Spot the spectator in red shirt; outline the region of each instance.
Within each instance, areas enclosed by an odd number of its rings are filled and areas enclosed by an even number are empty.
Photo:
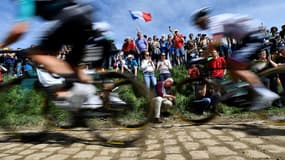
[[[125,39],[122,47],[122,51],[124,52],[124,57],[122,58],[126,58],[129,54],[134,55],[137,53],[137,50],[135,42],[131,37],[129,37]]]
[[[178,29],[176,29],[173,31],[169,25],[169,30],[173,35],[173,41],[175,49],[175,54],[176,54],[175,56],[177,64],[177,65],[181,65],[180,64],[185,62],[185,58],[183,57],[185,57],[184,48],[184,36],[181,34],[180,34]]]
[[[197,64],[192,64],[188,70],[188,74],[190,78],[196,78],[200,76],[200,71],[198,67],[197,68]]]
[[[208,66],[210,70],[210,75],[212,78],[219,79],[223,79],[225,75],[226,71],[226,62],[224,58],[224,57],[219,56],[219,54],[217,50],[212,50],[211,52],[211,56],[214,58],[210,61],[209,60]]]

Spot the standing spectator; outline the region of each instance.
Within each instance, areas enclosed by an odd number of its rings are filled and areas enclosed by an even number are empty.
[[[135,76],[135,78],[137,78],[138,64],[136,60],[134,59],[133,55],[128,55],[128,56],[125,63],[125,67],[127,71]]]
[[[213,58],[210,62],[209,60],[208,66],[210,70],[210,74],[211,78],[218,79],[224,79],[224,77],[226,73],[226,62],[224,58],[225,57],[220,57],[218,51],[214,49],[214,50],[211,51],[211,55]]]
[[[228,57],[229,53],[231,53],[232,41],[234,40],[230,38],[223,37],[221,41],[221,46],[220,44],[219,52],[220,56],[222,56],[226,58]]]
[[[14,55],[15,57],[15,53],[8,53],[5,58],[5,64],[7,67],[8,71],[8,75],[13,76],[14,72],[15,59]]]
[[[186,53],[187,58],[187,62],[190,62],[192,58],[194,58],[198,56],[197,46],[196,42],[194,38],[194,36],[191,32],[189,35],[189,39],[186,43],[185,45],[186,51],[187,55]]]
[[[281,48],[285,47],[285,40],[280,37],[282,36],[278,35],[277,35],[275,39],[276,39],[276,43],[277,51],[280,47]]]
[[[146,52],[144,56],[146,57],[142,60],[141,68],[143,73],[143,75],[145,84],[148,89],[152,88],[150,87],[155,87],[157,83],[156,77],[155,74],[155,65],[150,56],[149,52]]]
[[[125,39],[124,42],[123,47],[122,45],[122,50],[124,53],[124,57],[122,58],[126,58],[129,54],[133,54],[134,55],[136,51],[136,45],[134,41],[131,37],[129,37]]]
[[[270,30],[271,38],[275,38],[278,34],[279,36],[278,30],[279,29],[275,26],[271,27]]]
[[[158,61],[161,53],[160,47],[160,43],[158,38],[155,34],[153,37],[153,41],[152,46],[153,47],[152,51],[153,49],[152,56],[151,55],[152,59],[155,63],[156,65]]]
[[[167,54],[168,53],[167,42],[168,44],[166,37],[166,35],[164,34],[162,34],[160,40],[159,41],[160,45],[160,49],[161,53],[166,53]],[[169,59],[169,57],[165,57],[168,59]]]
[[[168,50],[167,55],[167,59],[171,62],[172,66],[174,63],[175,57],[174,59],[175,55],[175,48],[173,42],[173,38],[171,34],[168,34],[167,43],[167,48]]]
[[[198,44],[198,46],[199,48],[204,50],[205,51],[206,50],[208,46],[209,40],[206,34],[202,34],[200,38],[200,40]]]
[[[142,55],[147,51],[148,51],[149,46],[146,38],[144,38],[143,34],[140,32],[138,32],[137,35],[137,39],[135,41],[136,46],[137,50],[137,54],[134,55],[136,60],[139,63],[137,64],[141,64]]]
[[[196,49],[200,50],[201,49],[199,45],[197,44],[200,44],[201,37],[201,33],[198,33],[196,37],[195,38],[196,43],[198,48]]]
[[[159,81],[163,81],[166,80],[166,79],[171,77],[171,72],[172,66],[169,60],[166,59],[166,55],[165,53],[161,53],[161,57],[160,61],[158,61],[157,65],[157,69],[159,72]]]
[[[279,34],[284,41],[285,38],[285,24],[281,26],[282,29],[279,33]]]
[[[166,80],[158,82],[156,86],[156,91],[157,95],[154,99],[153,97],[154,106],[154,110],[155,114],[154,123],[162,123],[162,121],[160,117],[161,111],[162,110],[166,110],[172,107],[173,107],[174,104],[176,100],[176,98],[173,93],[172,91],[172,87],[174,82],[172,78],[167,78]]]
[[[152,37],[148,37],[147,39],[148,45],[148,51],[150,55],[152,55],[153,49],[152,44],[153,46],[153,41]],[[143,53],[143,55],[144,55],[144,54]]]
[[[180,64],[185,62],[184,55],[185,57],[184,48],[184,36],[181,34],[180,34],[178,29],[176,29],[173,31],[169,25],[169,30],[172,34],[173,32],[173,40],[175,48],[175,52],[176,56],[175,54],[176,62],[179,66]]]

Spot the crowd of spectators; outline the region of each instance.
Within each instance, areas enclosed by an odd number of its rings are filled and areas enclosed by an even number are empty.
[[[118,72],[127,72],[134,75],[136,79],[140,70],[142,72],[144,82],[147,88],[156,91],[156,96],[163,98],[167,93],[161,95],[161,91],[157,91],[157,84],[169,86],[167,82],[171,82],[173,85],[172,68],[175,67],[181,67],[186,66],[188,70],[185,74],[188,74],[189,77],[196,77],[200,75],[199,68],[195,65],[188,65],[191,60],[204,55],[208,45],[211,41],[211,37],[208,37],[207,34],[199,33],[197,34],[191,33],[187,36],[180,33],[178,29],[173,29],[169,26],[169,34],[156,35],[148,36],[139,31],[135,37],[127,37],[121,47],[117,48],[119,50],[118,54],[111,57],[104,67],[105,69],[112,68]],[[280,32],[277,26],[274,26],[269,29],[260,28],[265,34],[264,47],[252,60],[263,60],[267,63],[261,69],[271,67],[275,67],[279,65],[285,64],[285,55],[281,54],[280,49],[285,47],[285,25],[282,25]],[[239,43],[233,39],[224,38],[222,45],[210,54],[213,58],[208,67],[214,69],[208,74],[214,78],[223,79],[226,74],[226,58]],[[2,75],[21,76],[25,70],[25,65],[28,60],[20,58],[14,53],[6,53],[0,55],[0,81],[2,81]],[[285,76],[280,73],[278,79],[285,87]],[[64,58],[68,49],[64,48],[60,54],[61,58]],[[272,80],[268,85],[274,92],[274,86]],[[280,107],[283,104],[279,104]]]
[[[137,33],[137,38],[128,37],[121,48],[120,57],[126,58],[132,55],[137,63],[136,69],[141,70],[144,76],[144,82],[148,88],[155,87],[158,82],[164,82],[167,78],[172,78],[171,74],[173,66],[180,67],[186,66],[188,70],[188,76],[193,78],[201,75],[199,69],[196,65],[188,65],[193,58],[203,57],[209,43],[211,43],[211,37],[207,36],[207,34],[199,33],[195,36],[192,32],[187,36],[181,34],[178,29],[172,29],[169,27],[170,34],[154,35],[152,36],[144,35],[140,32]],[[285,25],[282,25],[280,32],[277,26],[274,26],[269,29],[261,28],[265,36],[264,41],[264,47],[258,52],[262,52],[266,63],[262,69],[265,69],[269,67],[275,67],[279,65],[285,64],[284,58],[285,56],[281,54],[280,49],[285,47]],[[224,38],[222,43],[219,48],[217,48],[209,54],[212,58],[208,65],[209,71],[209,76],[216,79],[224,79],[226,75],[226,62],[227,56],[240,44],[234,39]],[[276,83],[280,81],[285,86],[283,75],[281,73],[275,80],[271,80],[268,87],[274,91],[276,91]],[[252,60],[258,60],[260,53],[256,53]],[[279,103],[273,103],[278,106],[283,106]],[[146,59],[147,60],[148,68],[146,65]],[[155,120],[158,122],[161,120]]]
[[[33,63],[30,59],[23,56],[25,53],[25,49],[19,48],[15,49],[9,48],[5,48],[1,50],[0,57],[0,83],[2,83],[3,82],[5,78],[3,77],[20,77],[27,73],[29,71],[33,70]],[[65,45],[60,52],[59,51],[58,57],[64,59],[66,55],[70,50],[69,50]],[[32,47],[33,47],[33,45],[29,46]]]

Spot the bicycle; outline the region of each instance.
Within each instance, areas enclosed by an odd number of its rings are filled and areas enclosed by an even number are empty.
[[[220,105],[224,104],[231,107],[236,107],[246,111],[249,104],[254,93],[247,82],[241,81],[236,82],[230,79],[220,80],[210,78],[209,74],[209,70],[210,70],[207,66],[208,61],[212,58],[204,58],[200,57],[191,62],[192,63],[199,65],[200,71],[201,73],[199,77],[195,78],[186,78],[177,83],[176,90],[177,94],[183,97],[184,101],[182,105],[179,110],[179,114],[182,119],[188,122],[200,124],[209,122],[215,118],[219,115]],[[197,113],[196,109],[202,106],[194,106],[192,102],[195,100],[195,94],[201,85],[206,85],[208,89],[210,88],[214,90],[218,95],[215,100],[216,100],[209,108],[198,114]],[[277,84],[278,74],[285,72],[285,66],[279,66],[279,67],[267,69],[261,72],[257,73],[261,80],[267,80],[272,81],[269,83],[275,83],[275,85],[279,86],[277,91],[281,98],[279,99],[283,102],[285,102],[284,89]],[[281,122],[278,122],[272,118],[271,118],[266,115],[256,112],[259,114],[260,118],[270,120],[275,123],[281,124]],[[251,65],[264,65],[258,62]]]
[[[77,108],[75,115],[86,122],[85,125],[89,128],[89,132],[97,139],[108,145],[118,145],[123,146],[132,143],[140,138],[144,135],[145,127],[153,119],[153,111],[151,97],[143,83],[134,79],[131,75],[114,72],[98,72],[92,75],[94,80],[93,84],[97,89],[96,95],[100,97],[103,103],[99,108]],[[37,75],[33,74],[25,74],[24,76],[11,79],[4,83],[0,84],[0,93],[3,93],[15,86],[27,81],[33,86],[38,93],[44,93],[44,100],[40,111],[47,122],[47,129],[54,128],[64,128],[62,126],[69,121],[71,114],[70,107],[60,107],[53,104],[44,87],[37,85]],[[102,64],[103,62],[102,57],[98,57],[98,55],[103,55],[99,52],[105,52],[106,54],[104,40],[93,37],[92,42],[87,44],[86,50],[87,54],[84,60]],[[77,98],[72,100],[73,105],[80,106],[84,101],[84,97],[78,96]],[[18,128],[7,124],[3,128],[13,133],[17,134]],[[113,103],[110,99],[111,96],[115,96],[124,103]],[[77,82],[79,81],[73,78],[66,78],[66,81]],[[108,52],[108,56],[104,55],[106,59],[110,55]]]

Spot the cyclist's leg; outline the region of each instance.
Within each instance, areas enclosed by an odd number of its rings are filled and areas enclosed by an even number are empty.
[[[62,13],[62,18],[59,18],[57,22],[53,25],[44,37],[42,37],[40,44],[36,47],[29,50],[28,56],[36,63],[43,64],[45,68],[51,72],[60,74],[64,75],[65,74],[71,74],[76,73],[83,81],[87,81],[90,79],[83,76],[83,74],[77,66],[83,56],[83,52],[82,52],[84,45],[83,43],[87,41],[88,37],[86,30],[92,30],[92,23],[90,19],[83,13],[73,13],[72,17],[68,17],[71,11],[65,11],[68,13]],[[74,51],[68,56],[73,58],[67,58],[67,62],[56,58],[54,54],[58,53],[62,46],[67,44],[71,46]]]
[[[262,45],[262,40],[259,39],[258,34],[253,34],[253,36],[249,35],[248,40],[247,38],[243,46],[241,46],[237,51],[236,49],[228,59],[229,67],[230,65],[231,72],[235,77],[239,77],[240,79],[244,80],[249,83],[252,88],[257,94],[250,108],[250,110],[259,110],[265,108],[270,107],[272,102],[277,99],[279,98],[279,96],[265,87],[262,82],[256,74],[252,72],[248,69],[251,60],[250,58],[252,55],[256,53],[257,49],[259,49]]]

